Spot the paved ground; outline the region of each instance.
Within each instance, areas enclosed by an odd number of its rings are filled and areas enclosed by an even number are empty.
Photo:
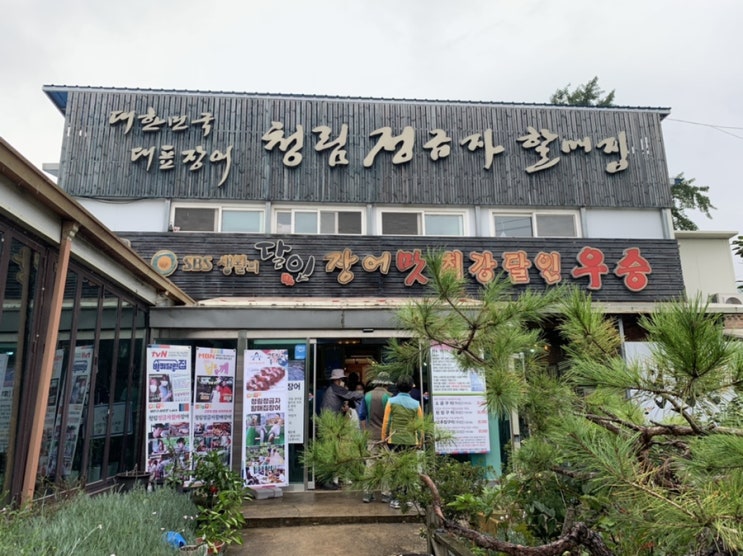
[[[244,545],[231,545],[227,551],[228,556],[368,556],[427,555],[427,542],[420,534],[423,527],[419,517],[413,514],[390,509],[388,505],[377,502],[367,504],[361,503],[361,494],[356,492],[337,492],[312,491],[295,493],[285,492],[281,497],[250,501],[243,510],[249,523],[243,534]]]
[[[383,523],[377,524],[333,525],[312,525],[249,529],[245,530],[243,546],[233,545],[228,548],[227,555],[260,556],[358,556],[427,555],[427,541],[419,535],[422,525],[411,523]]]

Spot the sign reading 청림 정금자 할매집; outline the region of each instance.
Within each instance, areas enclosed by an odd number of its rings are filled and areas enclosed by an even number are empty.
[[[192,442],[191,423],[191,346],[156,345],[147,347],[147,416],[146,420],[147,432],[147,468],[155,481],[163,481],[174,466],[189,467]]]
[[[233,438],[234,394],[235,380],[236,351],[232,349],[221,349],[196,347],[193,417],[193,451],[195,458],[204,453],[211,451],[219,451],[227,465],[231,466],[231,458]]]
[[[431,367],[431,397],[434,419],[438,427],[451,434],[451,438],[436,443],[436,453],[454,454],[461,453],[486,453],[490,451],[488,415],[485,397],[485,383],[483,377],[474,371],[461,368],[454,357],[451,349],[445,346],[433,344],[430,351]]]
[[[242,465],[245,481],[251,487],[284,486],[288,484],[287,468],[288,440],[286,429],[288,410],[288,352],[284,349],[278,350],[246,350],[244,360],[244,447]]]

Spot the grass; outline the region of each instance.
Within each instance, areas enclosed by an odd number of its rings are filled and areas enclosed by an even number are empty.
[[[193,533],[197,511],[190,498],[169,488],[162,488],[149,493],[139,488],[126,493],[109,493],[93,496],[81,493],[68,500],[53,504],[48,504],[32,510],[15,510],[3,509],[0,521],[0,554],[56,555],[139,556],[145,554],[154,556],[179,554],[178,550],[168,545],[163,539],[163,534],[168,531],[180,532],[190,543],[195,539]]]

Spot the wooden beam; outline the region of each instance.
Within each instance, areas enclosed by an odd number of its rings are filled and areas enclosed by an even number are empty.
[[[45,350],[42,355],[40,376],[35,400],[32,424],[20,501],[22,505],[32,501],[35,487],[45,419],[56,349],[67,275],[73,239],[78,230],[78,223],[66,221],[62,226],[60,241],[59,255],[51,300],[51,308],[43,345]]]

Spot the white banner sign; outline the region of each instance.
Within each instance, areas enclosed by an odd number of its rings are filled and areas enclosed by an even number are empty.
[[[231,349],[196,348],[193,420],[194,452],[198,458],[199,454],[215,450],[221,453],[226,464],[231,465],[231,450],[233,439],[234,395],[235,379],[236,351]]]
[[[147,469],[153,474],[155,481],[164,479],[174,464],[188,469],[191,462],[190,456],[192,443],[191,422],[191,346],[178,346],[158,345],[147,347],[147,451]]]
[[[490,449],[488,416],[485,397],[485,380],[477,373],[471,370],[461,369],[448,346],[434,345],[431,349],[431,397],[434,419],[438,427],[450,433],[453,437],[443,442],[437,442],[435,450],[439,453],[488,453]]]
[[[247,484],[254,487],[267,486],[286,486],[288,482],[287,469],[288,439],[286,427],[288,411],[288,350],[246,350],[244,360],[244,392],[243,431],[245,440],[242,461],[243,475]]]

